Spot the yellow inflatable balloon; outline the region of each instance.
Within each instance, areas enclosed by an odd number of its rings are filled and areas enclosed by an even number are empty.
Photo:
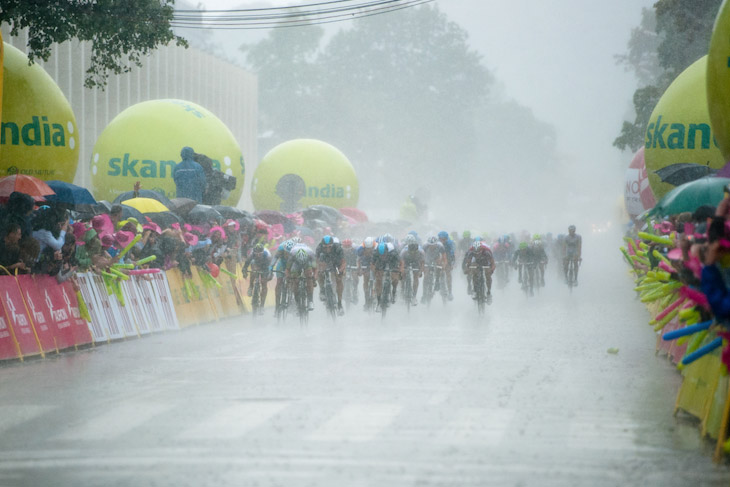
[[[28,65],[28,57],[19,50],[8,44],[4,44],[2,86],[2,119],[0,127],[0,177],[15,174],[24,174],[47,180],[59,180],[73,182],[78,164],[79,142],[75,116],[68,101],[54,81],[38,64]]]
[[[267,209],[288,212],[312,205],[321,204],[339,208],[357,206],[359,194],[358,181],[353,167],[345,155],[335,147],[322,141],[311,139],[295,139],[279,145],[266,154],[254,173],[251,190],[253,203],[257,210]]]
[[[725,165],[725,161],[715,141],[711,127],[707,102],[706,78],[707,68],[707,55],[690,66],[673,81],[654,108],[647,127],[645,139],[645,162],[647,167],[650,185],[657,200],[676,186],[663,181],[656,171],[678,164],[693,164],[702,166],[706,169],[720,169]]]
[[[136,181],[141,181],[143,188],[159,191],[171,198],[176,197],[176,189],[172,174],[175,165],[181,161],[180,150],[186,146],[193,148],[196,153],[205,155],[212,159],[214,168],[237,178],[235,188],[222,203],[231,206],[236,206],[242,192],[245,170],[241,149],[234,136],[224,123],[205,108],[188,101],[173,99],[162,99],[138,103],[126,109],[113,119],[98,138],[92,152],[91,168],[93,192],[97,198],[112,201],[121,193],[132,190]]]
[[[730,88],[730,49],[730,2],[724,1],[717,16],[710,44],[707,65],[707,93],[709,113],[717,143],[726,161],[730,161]]]

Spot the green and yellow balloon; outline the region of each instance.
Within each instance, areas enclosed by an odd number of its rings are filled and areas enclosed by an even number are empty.
[[[672,169],[681,163],[685,169],[696,165],[694,174],[702,173],[709,174],[725,165],[725,160],[715,140],[715,133],[711,127],[706,88],[707,56],[704,56],[690,66],[675,79],[663,95],[652,112],[645,135],[645,161],[652,190],[658,200],[670,190],[674,188],[674,184],[662,181],[662,169]]]
[[[47,180],[59,180],[73,182],[78,164],[79,148],[79,136],[73,110],[59,87],[39,64],[29,65],[27,56],[19,50],[5,43],[2,64],[2,120],[0,130],[0,177],[15,174],[24,174]]]
[[[174,167],[181,159],[180,152],[183,147],[188,146],[212,159],[214,168],[237,178],[236,187],[224,201],[225,205],[236,206],[240,198],[244,183],[245,169],[241,148],[232,133],[223,122],[208,110],[192,102],[175,99],[163,99],[143,102],[129,107],[114,118],[98,138],[92,152],[91,167],[93,191],[97,199],[114,200],[118,194],[131,190],[136,181],[141,181],[143,188],[159,191],[173,199],[177,193],[172,174]]]
[[[312,205],[320,204],[339,208],[357,206],[359,194],[359,186],[354,168],[345,155],[335,147],[323,141],[312,139],[295,139],[278,145],[266,154],[254,173],[251,191],[253,203],[257,210],[265,209],[289,212]]]

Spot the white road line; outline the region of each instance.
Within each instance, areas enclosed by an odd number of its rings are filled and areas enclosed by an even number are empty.
[[[266,401],[264,402],[246,402],[234,405],[217,412],[192,428],[182,431],[177,437],[181,439],[229,439],[242,437],[247,433],[265,422],[288,406],[288,402],[278,402]]]
[[[401,411],[402,407],[397,405],[381,404],[359,404],[346,406],[310,436],[309,440],[320,441],[341,441],[362,442],[369,441],[376,437],[382,430],[386,428]]]
[[[55,408],[52,406],[30,405],[6,405],[4,406],[0,406],[0,432],[3,432],[11,428],[33,419]]]
[[[439,435],[440,440],[446,442],[472,442],[487,446],[499,446],[510,426],[515,415],[515,410],[506,409],[462,408],[457,412],[454,419],[448,422]]]
[[[128,403],[112,409],[81,423],[78,427],[71,425],[69,430],[54,438],[62,440],[98,440],[115,438],[128,432],[167,410],[175,406],[171,404],[152,404],[146,403]]]

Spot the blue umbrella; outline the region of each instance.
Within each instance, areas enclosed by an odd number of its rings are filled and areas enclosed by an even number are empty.
[[[56,194],[47,196],[44,198],[48,201],[60,203],[65,203],[74,206],[86,204],[92,205],[97,203],[96,201],[87,189],[73,184],[58,180],[45,181],[53,190]]]

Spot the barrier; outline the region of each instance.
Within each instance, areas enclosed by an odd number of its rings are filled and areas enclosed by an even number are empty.
[[[54,352],[86,345],[143,336],[243,315],[250,309],[250,299],[245,294],[245,285],[239,265],[232,276],[223,273],[215,280],[193,267],[191,276],[185,279],[179,270],[136,273],[121,281],[117,290],[111,289],[99,274],[77,273],[78,295],[71,282],[58,283],[54,277],[43,275],[0,276],[0,360],[17,359]],[[273,283],[269,285],[273,297]]]

